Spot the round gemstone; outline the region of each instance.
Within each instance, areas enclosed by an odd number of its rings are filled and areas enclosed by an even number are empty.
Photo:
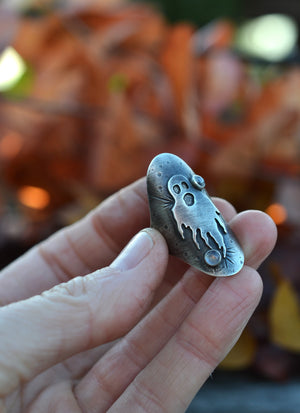
[[[206,263],[207,264],[212,267],[216,266],[219,264],[220,264],[222,257],[219,251],[215,250],[210,250],[205,253],[204,259]]]

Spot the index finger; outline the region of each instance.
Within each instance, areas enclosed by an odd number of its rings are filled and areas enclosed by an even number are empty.
[[[39,244],[6,268],[0,274],[0,306],[39,294],[59,283],[67,281],[76,276],[81,276],[106,266],[110,264],[132,237],[141,229],[149,226],[149,211],[147,199],[146,180],[142,178],[108,198],[81,220],[74,224],[57,232],[47,240]],[[230,220],[236,213],[231,204],[224,200],[215,199],[216,206],[220,209],[226,220]],[[179,271],[180,266],[176,266],[172,273],[173,283],[176,275]]]
[[[118,192],[104,201],[84,218],[72,225],[59,231],[46,240],[33,248],[6,268],[0,274],[0,303],[3,305],[33,296],[51,288],[56,284],[67,281],[76,276],[84,275],[109,264],[136,232],[143,228],[149,226],[149,213],[147,203],[146,186],[145,177],[136,182]]]

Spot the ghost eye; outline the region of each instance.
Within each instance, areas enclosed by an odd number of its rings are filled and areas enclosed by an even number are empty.
[[[173,191],[177,194],[179,194],[181,190],[180,189],[179,185],[174,185],[173,187]]]
[[[187,189],[188,188],[188,184],[187,183],[183,181],[181,184],[183,188]]]
[[[188,193],[186,195],[185,193],[184,199],[183,197],[185,203],[186,203],[187,206],[192,206],[194,203],[194,196],[192,194]]]

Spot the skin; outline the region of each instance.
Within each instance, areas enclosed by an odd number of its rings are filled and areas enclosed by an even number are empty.
[[[157,231],[150,229],[145,180],[142,179],[112,196],[79,222],[57,233],[31,250],[0,273],[0,401],[0,412],[61,412],[184,412],[199,389],[237,340],[259,301],[262,291],[262,281],[256,269],[271,251],[276,241],[276,227],[268,216],[258,211],[248,211],[238,214],[228,202],[215,198],[214,203],[230,224],[245,252],[245,265],[239,274],[231,277],[214,279],[169,256],[165,241]]]

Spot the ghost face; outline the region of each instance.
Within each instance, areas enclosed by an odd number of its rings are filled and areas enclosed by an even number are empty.
[[[173,216],[177,224],[178,231],[184,240],[184,234],[183,227],[189,228],[192,233],[192,237],[195,244],[200,251],[201,243],[198,235],[198,231],[201,238],[208,247],[213,250],[217,248],[222,251],[224,259],[226,255],[226,248],[223,237],[226,232],[226,226],[220,213],[204,190],[205,183],[202,177],[195,175],[189,180],[183,175],[176,175],[171,177],[168,183],[168,190],[174,199],[174,205],[172,209]]]

